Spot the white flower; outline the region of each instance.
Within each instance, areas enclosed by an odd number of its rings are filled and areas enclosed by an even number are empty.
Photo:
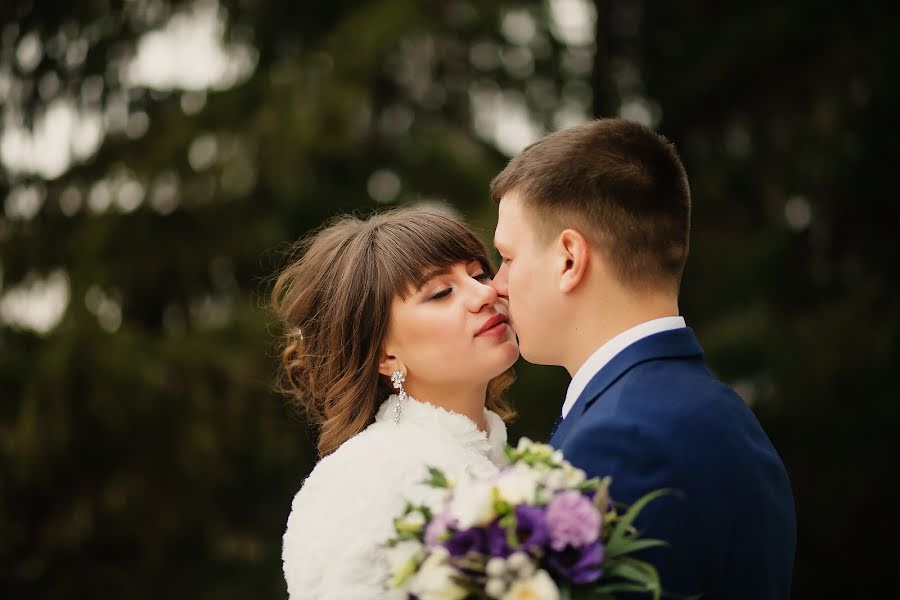
[[[400,541],[387,549],[386,554],[388,565],[392,576],[389,584],[393,587],[397,587],[402,586],[407,579],[413,574],[420,563],[425,557],[424,546],[419,542],[414,540]]]
[[[535,567],[534,563],[528,555],[519,551],[514,553],[505,561],[509,570],[516,573],[521,578],[526,578],[531,576],[535,571]]]
[[[420,499],[421,504],[429,509],[432,515],[435,515],[441,513],[452,492],[448,489],[431,488],[424,491]]]
[[[553,580],[544,570],[540,570],[528,579],[518,581],[513,584],[508,591],[502,598],[502,600],[560,600],[560,595],[559,590]]]
[[[408,600],[409,594],[407,590],[399,588],[393,588],[395,589],[390,589],[385,592],[382,597],[383,600]]]
[[[490,577],[502,577],[506,572],[506,562],[504,559],[497,557],[492,557],[487,561],[485,569],[486,574]]]
[[[534,442],[530,438],[526,437],[522,437],[519,441],[516,450],[519,452],[524,452],[530,449],[534,446]]]
[[[536,500],[536,493],[541,477],[541,473],[527,467],[519,465],[506,472],[497,480],[495,484],[502,499],[511,504],[520,504],[525,503],[534,504]]]
[[[420,510],[415,510],[395,520],[395,527],[399,532],[416,533],[420,533],[426,523],[425,515]]]
[[[566,487],[574,488],[582,484],[586,479],[586,475],[583,470],[573,467],[567,465],[563,470],[566,477]]]
[[[486,524],[495,518],[491,485],[482,481],[469,480],[462,482],[455,488],[450,510],[451,516],[457,520],[459,529],[467,529],[473,526]]]
[[[545,474],[543,481],[544,485],[549,491],[553,492],[567,488],[567,478],[565,472],[561,469],[553,469]]]
[[[488,597],[495,598],[501,598],[506,591],[508,586],[502,578],[490,577],[485,586],[485,592]]]
[[[440,547],[434,550],[422,564],[419,570],[412,578],[409,585],[409,591],[422,600],[463,600],[469,592],[460,586],[453,580],[456,572],[447,562],[448,553],[444,548]]]
[[[552,446],[548,444],[540,443],[533,443],[530,449],[530,453],[536,456],[545,460],[551,460],[555,451]]]

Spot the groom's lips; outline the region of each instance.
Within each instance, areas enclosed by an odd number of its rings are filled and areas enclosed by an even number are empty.
[[[498,313],[488,319],[476,333],[475,335],[476,337],[487,331],[492,328],[502,323],[508,323],[508,318],[504,315]]]

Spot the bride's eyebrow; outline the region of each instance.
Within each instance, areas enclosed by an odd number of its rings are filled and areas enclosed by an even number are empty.
[[[426,272],[422,278],[416,283],[416,292],[420,292],[431,280],[437,277],[447,275],[452,272],[452,265],[447,265],[449,266],[437,267]],[[467,264],[477,263],[482,264],[476,259],[471,261]]]
[[[431,280],[437,277],[449,274],[451,271],[451,266],[446,266],[442,267],[438,267],[426,272],[419,281],[416,288],[417,292],[421,291]]]

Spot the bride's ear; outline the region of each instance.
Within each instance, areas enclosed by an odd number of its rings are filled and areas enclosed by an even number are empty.
[[[569,293],[581,283],[587,274],[591,257],[591,248],[585,237],[578,231],[571,229],[566,229],[560,234],[558,241],[560,256],[560,292]]]
[[[390,377],[392,373],[398,370],[406,372],[405,366],[401,360],[397,357],[389,354],[383,350],[380,352],[379,373],[386,376]]]

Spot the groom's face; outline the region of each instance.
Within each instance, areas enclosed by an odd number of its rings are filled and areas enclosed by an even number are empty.
[[[530,362],[540,364],[559,364],[556,350],[553,346],[554,332],[557,322],[555,316],[559,311],[559,283],[554,276],[552,245],[543,240],[536,231],[533,222],[534,216],[527,211],[534,210],[524,204],[514,191],[503,196],[499,204],[498,224],[495,233],[494,244],[503,260],[500,268],[491,283],[500,296],[508,298],[510,322],[518,337],[521,355]]]

